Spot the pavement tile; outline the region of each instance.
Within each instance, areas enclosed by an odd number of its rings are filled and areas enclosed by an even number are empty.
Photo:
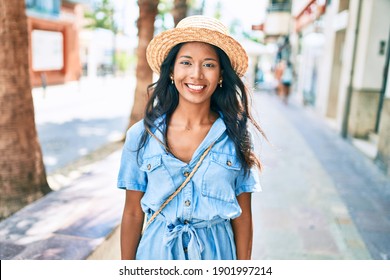
[[[312,254],[319,255],[326,255],[332,258],[340,257],[340,253],[332,235],[330,234],[328,230],[318,229],[308,229],[300,228],[298,230],[299,234],[303,241],[303,250]]]
[[[100,244],[100,240],[92,239],[86,239],[74,238],[67,236],[62,236],[56,235],[46,239],[45,239],[29,244],[29,246],[26,246],[25,250],[12,258],[15,260],[80,260],[86,259],[90,253]]]
[[[372,231],[377,232],[390,233],[390,224],[389,219],[385,216],[379,215],[375,212],[363,211],[359,209],[359,210],[354,212],[355,219],[359,224],[362,230],[365,231]]]
[[[254,242],[256,243],[253,254],[254,255],[253,259],[278,259],[282,260],[291,259],[303,259],[302,253],[303,253],[302,247],[301,240],[296,232],[292,231],[288,231],[281,229],[266,229],[266,231],[260,228],[259,229],[255,228]]]
[[[369,248],[372,253],[372,257],[375,259],[382,260],[390,260],[390,242],[388,236],[384,235],[382,232],[368,231],[367,232],[363,232],[363,236],[367,236],[367,241],[365,245]]]
[[[21,253],[25,248],[25,246],[6,242],[0,242],[0,249],[1,247],[0,254],[0,259],[2,260],[6,260],[11,258]]]

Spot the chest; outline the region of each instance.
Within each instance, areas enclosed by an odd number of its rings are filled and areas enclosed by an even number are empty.
[[[168,129],[167,135],[168,145],[170,149],[172,154],[177,158],[184,162],[190,162],[195,152],[206,136],[209,130],[210,130],[210,126],[205,126],[195,129],[188,130]]]

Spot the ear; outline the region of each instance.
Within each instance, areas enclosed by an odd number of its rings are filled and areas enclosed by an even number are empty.
[[[220,73],[220,78],[218,79],[222,79],[223,77],[223,70],[224,72],[223,68]]]

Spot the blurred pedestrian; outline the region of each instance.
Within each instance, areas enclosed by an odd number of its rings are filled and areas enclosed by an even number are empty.
[[[283,60],[279,60],[276,64],[274,71],[274,75],[277,83],[276,84],[276,94],[279,96],[281,96],[283,92],[283,86],[282,81],[281,81],[285,65]]]
[[[286,61],[288,62],[283,64],[285,65],[283,68],[283,70],[281,78],[281,87],[282,85],[281,92],[281,97],[284,103],[287,104],[290,93],[291,87],[293,80],[293,72],[292,65],[290,61]]]
[[[184,19],[173,29],[162,32],[152,40],[147,49],[148,62],[153,71],[160,75],[157,82],[149,86],[150,98],[146,107],[144,119],[131,127],[128,132],[123,150],[118,179],[118,188],[127,189],[121,227],[121,247],[122,259],[251,259],[252,233],[251,192],[260,191],[258,174],[261,164],[254,152],[252,140],[248,128],[250,122],[264,135],[250,113],[249,93],[240,78],[246,72],[248,64],[247,54],[239,43],[227,34],[227,28],[216,19],[200,16],[192,16]],[[145,214],[148,221],[142,232]]]

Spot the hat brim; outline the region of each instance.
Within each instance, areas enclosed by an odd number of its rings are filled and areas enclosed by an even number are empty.
[[[248,57],[243,47],[235,39],[228,35],[223,34],[219,32],[204,28],[186,27],[188,28],[177,28],[165,31],[161,33],[152,39],[147,48],[146,54],[147,60],[152,70],[156,73],[160,74],[160,66],[174,46],[180,43],[193,42],[204,42],[218,47],[226,53],[230,60],[232,67],[240,78],[246,73],[248,66]]]

